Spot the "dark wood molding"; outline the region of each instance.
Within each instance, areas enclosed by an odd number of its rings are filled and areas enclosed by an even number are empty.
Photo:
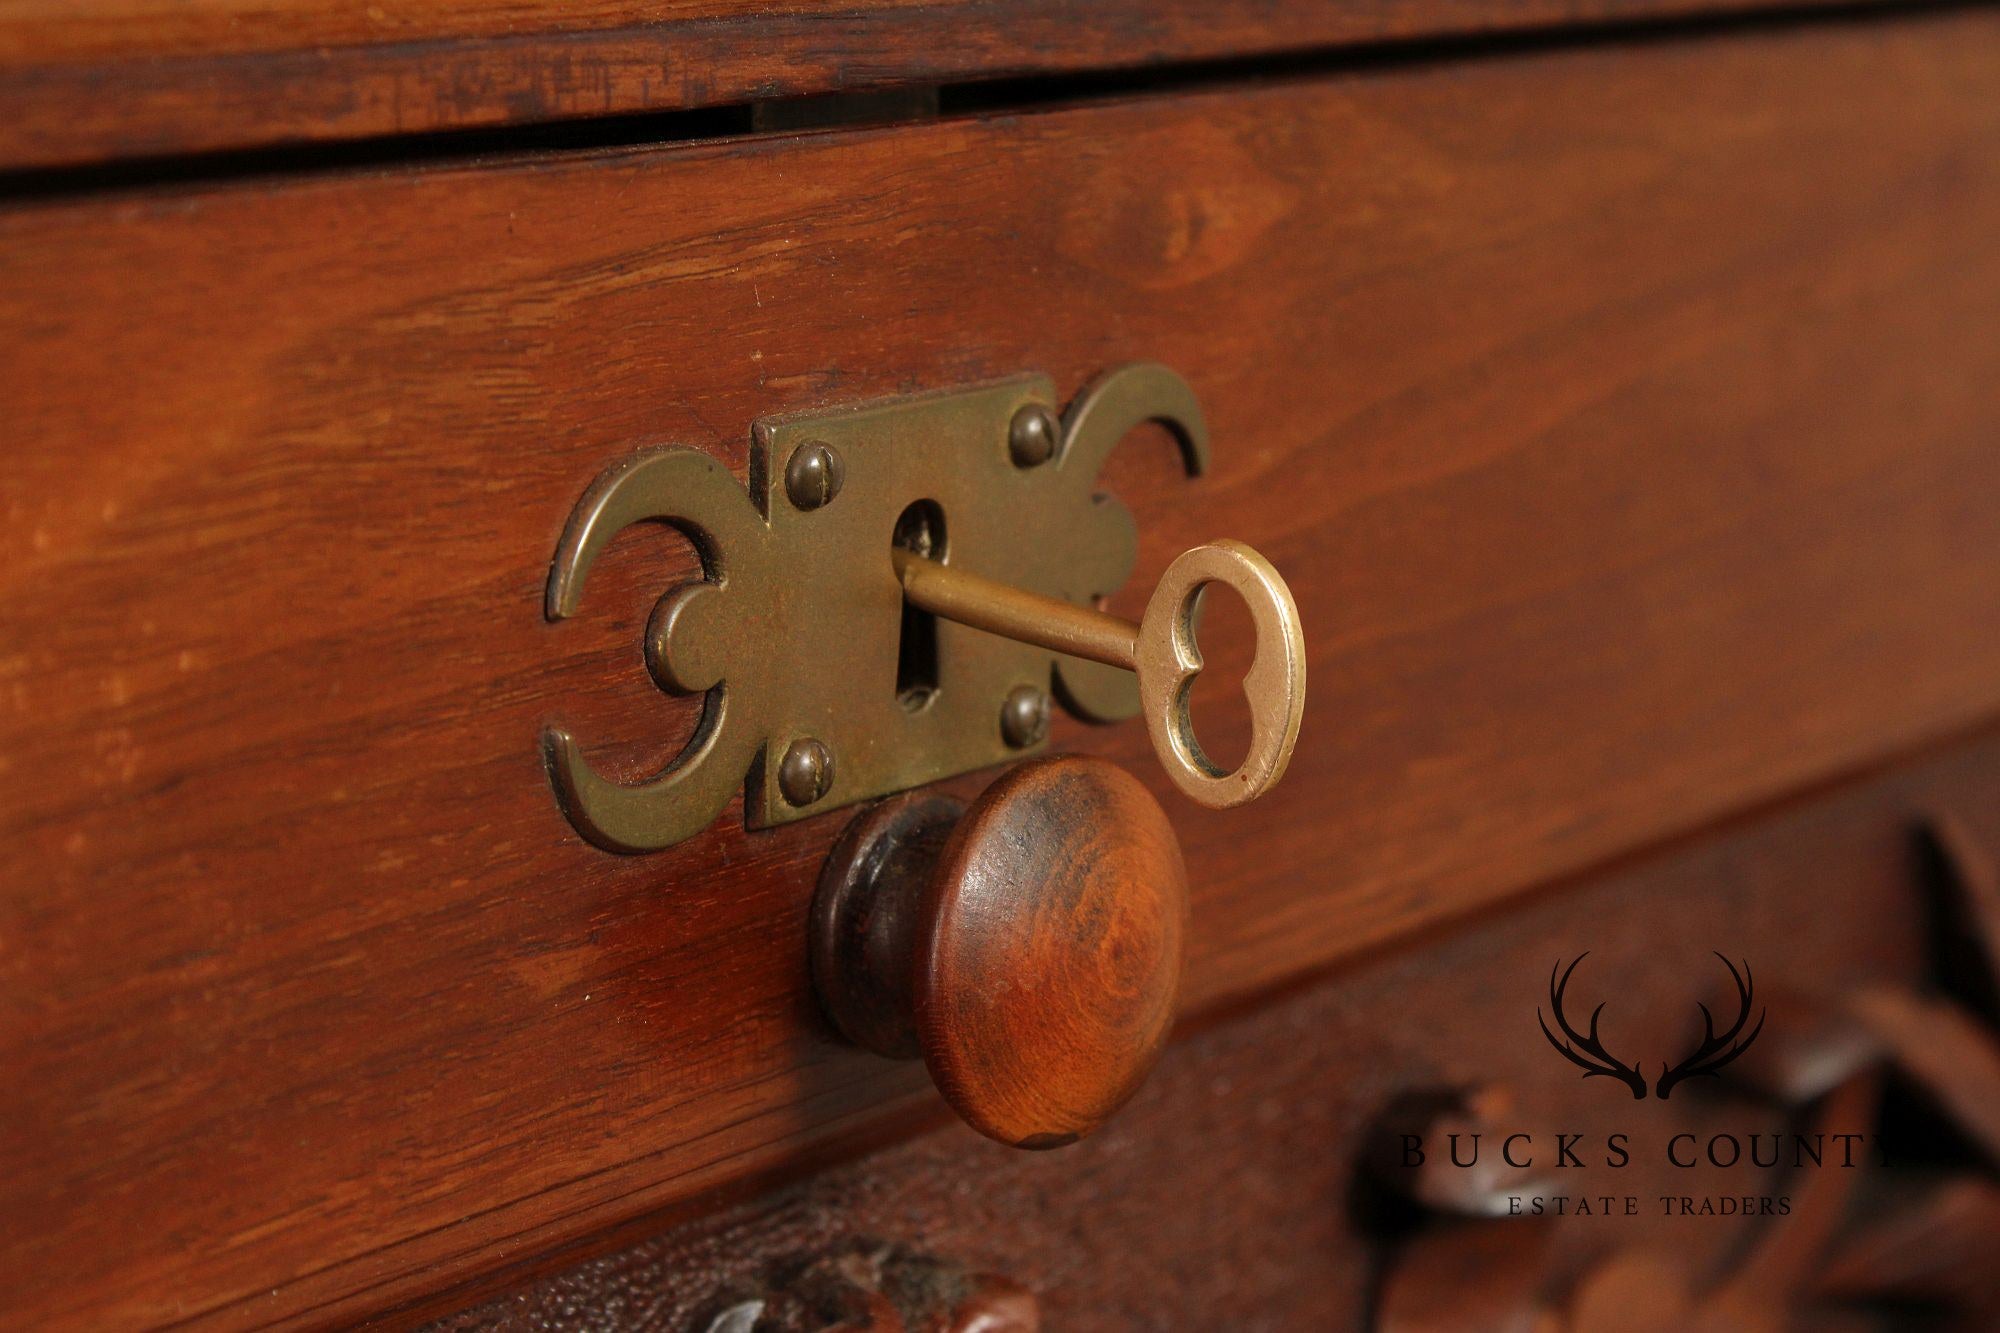
[[[0,169],[36,168],[668,112],[901,86],[1141,69],[1168,63],[1268,57],[1379,43],[1678,18],[1840,7],[1841,0],[1296,0],[1019,0],[959,6],[864,0],[832,10],[725,0],[665,7],[625,0],[523,6],[496,0],[416,0],[368,7],[322,0],[214,0],[129,13],[117,0],[31,0],[0,20]]]

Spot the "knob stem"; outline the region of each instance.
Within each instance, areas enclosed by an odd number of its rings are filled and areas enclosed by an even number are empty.
[[[911,973],[924,911],[923,895],[953,827],[965,810],[962,801],[917,791],[881,801],[850,823],[823,863],[809,931],[813,983],[828,1016],[846,1039],[885,1058],[912,1059],[922,1054],[915,1018]]]

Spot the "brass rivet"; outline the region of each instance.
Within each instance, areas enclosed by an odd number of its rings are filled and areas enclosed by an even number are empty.
[[[844,480],[844,462],[836,451],[822,442],[812,441],[802,445],[792,453],[785,472],[786,495],[798,509],[806,511],[817,509],[831,502],[838,494]]]
[[[1009,453],[1014,463],[1020,468],[1031,468],[1047,462],[1055,455],[1061,429],[1052,411],[1042,404],[1030,404],[1018,410],[1012,419],[1009,430]]]
[[[1016,749],[1024,749],[1040,743],[1046,737],[1049,723],[1049,698],[1045,692],[1033,686],[1019,686],[1010,692],[1003,704],[1000,721],[1002,737],[1009,746]]]
[[[808,806],[825,796],[831,787],[834,773],[834,760],[827,748],[817,739],[807,737],[793,742],[786,750],[779,767],[779,789],[786,802],[796,808]]]

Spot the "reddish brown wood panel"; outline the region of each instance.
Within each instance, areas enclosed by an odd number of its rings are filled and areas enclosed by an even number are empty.
[[[1974,816],[1979,846],[2000,847],[2000,739],[1991,735],[1942,757],[1816,798],[1539,899],[1533,905],[1367,964],[1177,1044],[1133,1104],[1099,1136],[1053,1154],[1007,1153],[957,1127],[528,1285],[438,1324],[440,1330],[516,1333],[602,1324],[635,1333],[703,1331],[716,1311],[779,1289],[799,1263],[870,1241],[904,1246],[1007,1277],[1035,1292],[1045,1328],[1070,1333],[1127,1333],[1136,1328],[1293,1330],[1527,1327],[1495,1317],[1494,1304],[1511,1291],[1552,1301],[1581,1274],[1621,1251],[1684,1264],[1703,1282],[1725,1277],[1759,1241],[1804,1218],[1810,1188],[1835,1183],[1857,1194],[1841,1226],[1903,1217],[1896,1170],[1805,1172],[1708,1161],[1700,1144],[1811,1128],[1756,1082],[1764,1052],[1813,1041],[1817,1000],[1883,983],[1930,985],[1923,936],[1938,888],[1912,837],[1917,817],[1948,809]],[[1636,1101],[1612,1081],[1585,1078],[1550,1051],[1537,1027],[1552,960],[1589,953],[1578,991],[1608,1001],[1603,1030],[1620,1051],[1672,1050],[1720,974],[1710,949],[1750,962],[1765,1029],[1742,1062],[1668,1099]],[[1572,1212],[1546,1225],[1531,1217],[1457,1223],[1517,1242],[1499,1275],[1462,1266],[1434,1275],[1430,1308],[1458,1302],[1459,1318],[1397,1324],[1387,1278],[1442,1234],[1384,1188],[1402,1179],[1399,1134],[1429,1130],[1421,1105],[1467,1089],[1492,1112],[1425,1133],[1439,1188],[1567,1197]],[[1658,1197],[1785,1197],[1796,1211],[1780,1217],[1668,1216]],[[1883,1142],[1881,1123],[1862,1124],[1861,1161],[1918,1147],[1934,1176],[1952,1164],[1931,1121]],[[1905,1300],[1903,1324],[1838,1322],[1799,1291],[1795,1324],[1722,1320],[1717,1328],[1981,1327],[1910,1319],[1925,1306]],[[1482,1176],[1446,1169],[1445,1129],[1485,1133]],[[1530,1133],[1517,1150],[1540,1169],[1496,1171],[1500,1134]],[[1583,1328],[1690,1327],[1629,1305],[1620,1317]],[[1964,1267],[1990,1270],[1991,1233],[1970,1229]],[[1552,1170],[1555,1132],[1575,1135],[1577,1167]],[[1843,1246],[1819,1242],[1795,1257],[1817,1270]],[[1574,1213],[1576,1200],[1620,1199],[1613,1215]],[[1666,1159],[1668,1139],[1698,1135],[1679,1149],[1686,1171]],[[1930,1232],[1931,1262],[1948,1271],[1953,1258]],[[1626,1134],[1624,1166],[1606,1150],[1612,1133]]]
[[[578,622],[542,621],[545,564],[575,496],[607,463],[658,442],[704,445],[740,468],[754,416],[1042,367],[1068,389],[1109,364],[1154,356],[1188,375],[1214,428],[1215,474],[1177,481],[1159,444],[1128,444],[1112,481],[1140,518],[1143,579],[1195,540],[1239,536],[1290,574],[1311,643],[1310,709],[1286,786],[1245,811],[1205,814],[1167,791],[1137,727],[1057,736],[1128,763],[1174,812],[1194,885],[1187,1000],[1199,1011],[1633,846],[1990,716],[2000,704],[2000,406],[1992,378],[2000,212],[2000,18],[1975,16],[1604,50],[925,128],[70,200],[0,216],[0,308],[10,432],[0,604],[7,708],[0,720],[0,987],[7,998],[0,1298],[17,1324],[342,1317],[788,1163],[930,1100],[920,1074],[831,1046],[808,1000],[804,913],[838,817],[748,836],[731,821],[660,856],[620,859],[583,846],[553,807],[534,738],[559,717],[633,773],[671,753],[685,710],[664,719],[636,652],[645,612],[688,558],[666,537],[621,543]]]
[[[1029,0],[949,4],[869,0],[832,7],[721,0],[550,2],[546,0],[415,0],[362,6],[325,0],[210,0],[162,5],[149,0],[16,0],[0,7],[0,167],[48,167],[112,159],[718,106],[789,96],[1303,51],[1360,43],[1749,10],[1819,7],[1834,0],[1282,0]]]

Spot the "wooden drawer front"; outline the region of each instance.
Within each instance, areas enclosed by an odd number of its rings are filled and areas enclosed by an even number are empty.
[[[438,1322],[433,1333],[541,1333],[586,1322],[636,1333],[724,1332],[718,1313],[763,1298],[771,1327],[848,1328],[837,1316],[780,1324],[781,1314],[833,1304],[799,1272],[812,1262],[888,1247],[1025,1287],[1047,1329],[1084,1333],[1172,1330],[1495,1329],[1584,1322],[1583,1292],[1612,1288],[1624,1305],[1595,1305],[1596,1327],[1828,1328],[1897,1296],[1910,1328],[1993,1328],[2000,1312],[1989,1252],[2000,1203],[1978,1147],[1941,1131],[2000,1120],[1976,1099],[1923,1116],[1942,1080],[1921,1058],[1961,1064],[1956,1086],[1973,1086],[1995,1015],[1951,968],[1937,966],[1926,933],[1964,907],[1981,864],[2000,849],[2000,735],[1977,740],[1743,821],[1303,988],[1183,1041],[1113,1126],[1062,1154],[1012,1153],[949,1129],[561,1272]],[[1612,1055],[1680,1051],[1698,1002],[1736,1012],[1714,946],[1749,964],[1763,1030],[1741,1058],[1698,1087],[1637,1102],[1614,1079],[1584,1079],[1541,1036],[1551,960],[1590,952],[1572,992],[1603,1001]],[[1755,1155],[1826,1127],[1842,1072],[1871,1066],[1849,999],[1927,993],[1930,1022],[1892,1042],[1882,1105],[1836,1127],[1856,1133],[1852,1171],[1837,1141],[1822,1154],[1826,1171]],[[1440,1183],[1463,1193],[1412,1199],[1401,1134],[1416,1132]],[[1734,1284],[1736,1304],[1703,1323],[1668,1306],[1678,1284],[1712,1301]],[[1638,1261],[1668,1281],[1614,1287],[1603,1274]],[[1515,1133],[1528,1170],[1503,1170],[1494,1157]],[[1480,1170],[1451,1169],[1451,1132]],[[1491,1201],[1497,1213],[1466,1218],[1449,1205]],[[1945,833],[1943,856],[1914,834]],[[1560,1167],[1556,1134],[1576,1150]]]
[[[635,536],[610,557],[582,620],[545,624],[540,585],[569,505],[605,464],[659,442],[703,445],[740,470],[755,416],[1040,368],[1065,387],[1139,356],[1174,365],[1200,393],[1217,443],[1213,477],[1176,481],[1158,445],[1128,444],[1112,481],[1140,518],[1143,581],[1193,541],[1232,534],[1262,547],[1293,580],[1312,647],[1310,713],[1286,787],[1247,810],[1209,815],[1167,795],[1136,726],[1056,738],[1125,761],[1171,803],[1196,885],[1189,994],[1197,1011],[1796,785],[1968,725],[2000,706],[2000,410],[1991,375],[2000,282],[2000,20],[1974,14],[1454,64],[920,127],[22,204],[0,217],[8,418],[0,940],[6,1023],[0,1298],[17,1323],[350,1316],[934,1107],[920,1075],[829,1044],[805,989],[803,910],[837,816],[748,836],[733,818],[662,855],[621,859],[582,845],[552,804],[534,738],[558,716],[636,775],[677,744],[635,650],[651,600],[690,562],[676,540]]]

